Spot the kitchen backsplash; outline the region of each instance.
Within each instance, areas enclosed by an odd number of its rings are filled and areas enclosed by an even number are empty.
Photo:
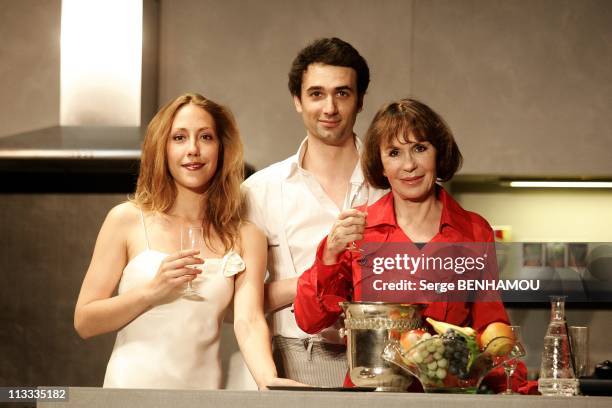
[[[539,190],[506,188],[498,191],[484,192],[464,192],[453,190],[453,195],[466,210],[474,211],[487,219],[491,225],[502,225],[511,227],[511,238],[513,242],[612,242],[612,190],[593,190],[573,189],[561,190],[543,189]]]

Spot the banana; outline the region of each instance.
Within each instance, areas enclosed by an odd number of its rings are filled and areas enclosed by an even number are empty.
[[[451,329],[461,334],[466,337],[471,337],[476,338],[477,332],[473,328],[469,327],[461,327],[448,323],[434,320],[428,317],[426,320],[433,328],[438,334],[442,335],[446,333],[450,329]]]

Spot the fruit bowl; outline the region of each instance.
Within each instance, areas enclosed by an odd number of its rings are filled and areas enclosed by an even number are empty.
[[[475,393],[486,374],[505,360],[510,350],[505,345],[515,340],[507,337],[498,337],[491,340],[483,351],[478,350],[478,346],[462,336],[452,332],[448,332],[444,334],[432,336],[427,333],[415,344],[406,351],[398,341],[390,340],[385,347],[382,358],[400,367],[416,377],[420,382],[425,392],[430,393]]]

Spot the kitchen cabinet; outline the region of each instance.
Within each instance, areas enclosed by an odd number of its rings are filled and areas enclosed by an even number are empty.
[[[454,132],[465,159],[462,174],[491,174],[513,177],[528,175],[554,177],[612,177],[612,131],[610,125],[612,105],[612,27],[609,3],[602,1],[571,1],[567,0],[511,1],[470,0],[460,1],[415,1],[414,12],[411,94],[429,104],[447,120]]]

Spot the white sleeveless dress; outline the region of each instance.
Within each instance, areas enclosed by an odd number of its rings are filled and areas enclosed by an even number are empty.
[[[202,295],[203,300],[193,300],[181,297],[171,302],[157,306],[139,316],[119,331],[106,371],[103,387],[116,388],[197,389],[220,389],[222,379],[219,352],[220,329],[225,312],[232,299],[234,291],[234,275],[245,270],[245,263],[236,252],[231,251],[222,258],[208,258],[203,265],[201,274],[192,282],[193,288]],[[124,268],[118,289],[119,294],[136,287],[141,287],[154,278],[162,261],[168,254],[150,249],[143,216],[142,220],[147,248],[131,260]]]

